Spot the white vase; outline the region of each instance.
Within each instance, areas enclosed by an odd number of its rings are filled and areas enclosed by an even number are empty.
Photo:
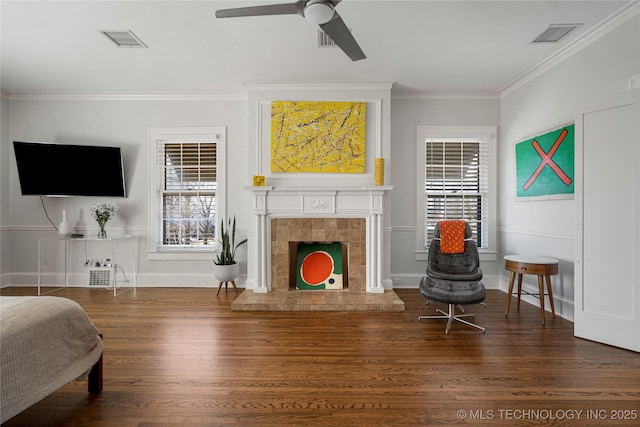
[[[237,263],[229,265],[219,265],[214,263],[214,270],[213,268],[214,275],[219,282],[226,282],[235,281],[239,274],[240,269],[240,265]]]
[[[73,228],[72,224],[68,221],[67,216],[66,210],[63,210],[62,219],[63,220],[59,223],[58,230],[58,234],[62,237],[66,237],[70,236],[73,232]]]

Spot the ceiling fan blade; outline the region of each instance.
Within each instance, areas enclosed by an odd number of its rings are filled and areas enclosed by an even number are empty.
[[[329,22],[319,25],[344,52],[352,61],[356,61],[367,58],[348,28],[338,13],[336,11],[333,18]]]
[[[217,10],[215,13],[216,18],[240,17],[253,16],[278,15],[297,14],[303,17],[303,12],[305,0],[300,0],[294,3],[278,4],[259,6],[237,8]]]

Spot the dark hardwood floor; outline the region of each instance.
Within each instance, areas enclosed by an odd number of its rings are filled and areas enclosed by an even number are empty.
[[[504,315],[506,294],[495,290],[488,291],[487,308],[473,306],[466,309],[476,314],[476,322],[487,328],[486,334],[458,323],[445,335],[443,321],[417,320],[418,315],[432,313],[434,305],[427,306],[417,290],[395,290],[407,305],[403,312],[237,312],[229,308],[236,294],[232,291],[215,296],[217,289],[190,289],[142,288],[116,296],[103,289],[72,288],[51,294],[79,301],[105,337],[103,394],[87,395],[85,382],[70,383],[4,424],[4,426],[133,426],[148,427],[189,426],[405,426],[460,425],[515,426],[635,426],[640,424],[640,354],[572,337],[574,324],[561,318],[552,319],[548,313],[545,327],[540,324],[539,308],[523,303],[519,313],[512,309],[508,319]],[[0,295],[34,295],[33,288],[5,288]]]

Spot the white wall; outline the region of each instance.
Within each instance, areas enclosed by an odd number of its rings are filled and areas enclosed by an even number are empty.
[[[599,38],[556,66],[516,89],[510,90],[503,96],[501,106],[501,126],[499,150],[499,178],[500,186],[499,213],[501,256],[512,253],[548,256],[560,259],[559,275],[552,278],[557,313],[573,320],[574,274],[574,241],[576,225],[576,207],[573,200],[515,201],[515,173],[514,144],[529,137],[574,121],[575,106],[578,101],[617,91],[628,89],[629,79],[640,72],[640,15],[636,16]],[[609,170],[615,170],[616,165],[603,165],[603,169],[586,173],[605,173]],[[525,276],[525,284],[534,285],[535,276]],[[506,280],[501,284],[506,291]]]
[[[497,96],[457,98],[393,98],[391,110],[392,114],[391,156],[393,160],[391,167],[391,178],[395,188],[391,193],[391,209],[392,231],[391,241],[392,265],[392,277],[395,287],[417,288],[421,278],[426,271],[426,261],[416,261],[416,196],[418,183],[416,166],[417,140],[417,126],[457,125],[464,126],[499,125],[500,115],[500,101]],[[499,272],[495,262],[482,262],[485,286],[497,287]]]
[[[227,126],[228,146],[229,211],[237,214],[240,232],[246,232],[251,226],[252,214],[249,210],[249,195],[243,187],[250,184],[250,177],[257,169],[255,163],[255,126],[250,124],[251,112],[257,99],[248,100],[192,101],[94,100],[69,100],[11,99],[11,135],[2,139],[2,149],[9,154],[8,191],[2,194],[3,207],[8,205],[5,234],[11,243],[6,270],[15,285],[36,283],[38,236],[55,236],[55,232],[44,216],[38,197],[20,195],[11,142],[17,140],[119,145],[123,147],[129,197],[112,200],[120,206],[119,214],[106,228],[141,236],[140,249],[146,248],[147,224],[147,128],[166,126]],[[383,99],[382,114],[392,116],[382,127],[383,156],[387,158],[387,184],[392,184],[390,218],[385,223],[385,235],[390,236],[390,272],[395,287],[416,288],[425,269],[424,261],[416,261],[415,249],[416,233],[415,205],[416,183],[415,175],[416,129],[418,125],[498,125],[500,115],[500,106],[498,97],[475,99],[394,99],[389,103],[389,92],[371,90],[367,85],[359,85],[366,90],[333,93],[340,98]],[[147,261],[145,253],[140,252],[138,284],[142,286],[211,286],[210,264],[202,261],[163,262]],[[69,199],[46,198],[45,202],[54,222],[59,222],[62,209],[66,209],[72,222],[80,220],[87,226],[95,227],[88,215],[88,207],[99,200],[84,197]],[[482,265],[487,277],[499,275],[497,265]],[[292,97],[289,90],[278,90],[271,98]],[[318,98],[318,94],[303,92],[306,97]],[[246,261],[246,253],[240,253],[241,265]],[[247,267],[242,265],[241,285]],[[82,280],[83,269],[78,269],[78,280]],[[323,93],[323,99],[331,94]]]
[[[9,146],[1,142],[8,140],[9,130],[9,102],[4,96],[0,96],[0,287],[6,284],[8,280],[8,275],[9,267],[7,256],[8,240],[5,236],[5,225],[8,214],[9,205],[8,200],[4,195],[9,194],[9,161],[10,155]]]
[[[8,176],[8,192],[2,191],[2,204],[8,206],[4,236],[10,243],[11,250],[5,270],[12,273],[11,284],[34,284],[37,270],[37,242],[39,237],[57,235],[43,213],[39,196],[21,196],[11,144],[13,140],[121,146],[123,153],[128,197],[110,199],[85,197],[65,198],[45,198],[45,204],[54,224],[60,222],[62,209],[66,209],[71,222],[81,221],[91,232],[96,230],[96,224],[89,216],[88,209],[94,202],[109,201],[119,206],[118,215],[107,224],[107,232],[126,232],[140,237],[138,284],[144,286],[166,286],[171,285],[212,286],[211,263],[207,261],[148,261],[144,251],[147,246],[148,172],[147,131],[149,127],[227,126],[228,184],[228,212],[237,212],[239,224],[247,224],[245,185],[249,185],[246,160],[247,156],[247,109],[245,100],[121,100],[107,99],[85,100],[70,99],[46,100],[31,99],[23,100],[11,100],[10,135],[2,137],[2,154],[9,154],[9,172],[2,177]],[[80,268],[78,274],[86,274]],[[88,162],[92,159],[79,159]]]

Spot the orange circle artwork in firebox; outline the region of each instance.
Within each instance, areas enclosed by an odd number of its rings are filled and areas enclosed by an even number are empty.
[[[303,280],[310,285],[319,285],[325,282],[325,281],[333,272],[333,259],[327,252],[321,251],[316,251],[306,256],[303,261],[301,267],[301,275]]]

